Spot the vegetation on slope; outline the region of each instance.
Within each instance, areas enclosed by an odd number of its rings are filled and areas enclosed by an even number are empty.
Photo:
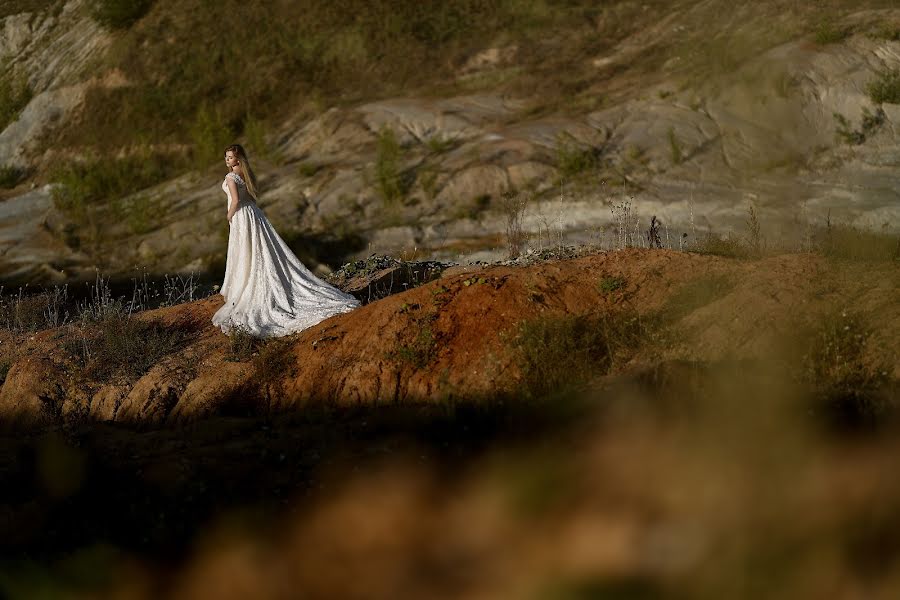
[[[264,134],[286,118],[318,113],[324,108],[390,96],[457,94],[481,90],[509,93],[529,100],[531,113],[582,111],[601,106],[608,98],[636,93],[659,77],[675,78],[674,84],[692,87],[710,84],[716,77],[732,73],[741,62],[787,40],[816,32],[823,26],[820,12],[793,2],[779,0],[727,10],[732,19],[723,19],[723,1],[692,3],[567,0],[502,1],[466,0],[403,2],[398,0],[276,1],[262,9],[251,3],[159,0],[134,3],[117,0],[93,0],[87,7],[93,17],[115,32],[115,42],[98,70],[117,69],[129,84],[119,87],[94,86],[88,90],[82,118],[67,124],[58,145],[105,157],[136,145],[164,145],[172,163],[182,170],[214,163],[223,142],[238,137],[251,141],[257,154],[264,151]],[[460,77],[460,69],[473,55],[487,47],[514,48],[512,65],[470,77]],[[814,9],[829,14],[829,26],[849,31],[840,20],[849,10],[847,2],[835,1]],[[633,46],[627,61],[607,67],[595,65],[595,59],[620,52],[622,43]],[[714,23],[721,34],[708,35]],[[877,7],[885,3],[873,0],[866,6]],[[578,155],[576,165],[591,157]]]
[[[196,0],[185,3],[157,0],[145,17],[117,38],[108,66],[121,69],[132,85],[116,89],[95,88],[88,96],[84,123],[70,131],[70,142],[84,141],[101,149],[130,144],[135,138],[177,142],[200,142],[184,138],[202,111],[210,111],[235,134],[243,133],[253,118],[275,118],[304,105],[312,111],[323,104],[353,102],[365,97],[404,93],[449,79],[462,62],[489,39],[501,43],[522,43],[539,51],[547,32],[598,33],[595,25],[609,9],[588,1],[540,2],[467,0],[415,2],[346,0],[335,2],[274,2],[262,9],[247,3],[212,3]],[[605,48],[630,32],[625,20],[614,34],[595,35],[593,50]]]

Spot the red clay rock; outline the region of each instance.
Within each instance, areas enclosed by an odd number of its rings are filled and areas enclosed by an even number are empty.
[[[208,369],[200,374],[187,385],[177,403],[168,415],[166,421],[170,424],[178,424],[192,421],[218,413],[224,404],[247,383],[253,371],[245,364],[224,362],[213,369]]]
[[[29,429],[59,423],[65,394],[65,383],[53,362],[46,357],[36,356],[28,356],[13,363],[0,392],[0,424],[8,427]]]
[[[120,385],[105,385],[93,395],[90,405],[89,417],[91,420],[105,422],[114,421],[119,408],[130,390],[130,386]]]
[[[170,371],[165,365],[156,365],[138,381],[124,399],[115,416],[115,421],[138,425],[156,426],[163,423],[171,409],[176,405],[181,391],[176,382],[172,379]]]
[[[230,362],[230,340],[209,322],[223,300],[220,296],[140,314],[140,318],[160,319],[172,326],[196,323],[189,346],[163,359],[130,388],[122,382],[86,382],[93,392],[86,418],[152,426],[183,423],[241,406],[242,411],[294,410],[309,402],[366,403],[374,404],[413,401],[439,402],[456,397],[484,397],[516,390],[521,378],[513,344],[523,320],[571,315],[664,315],[665,325],[678,333],[662,348],[663,356],[637,356],[632,362],[667,360],[715,360],[723,357],[752,358],[768,357],[794,328],[821,323],[821,316],[843,309],[862,313],[871,327],[870,361],[891,364],[895,379],[900,375],[897,357],[900,340],[900,306],[893,300],[899,277],[894,265],[840,266],[811,255],[788,255],[747,262],[673,251],[626,250],[522,267],[500,266],[454,270],[435,281],[329,319],[305,331],[262,345],[261,355],[245,363]],[[68,364],[64,349],[65,329],[37,333],[16,356],[0,395],[0,422],[40,426],[82,417],[87,402],[58,365]],[[710,297],[688,293],[710,282],[727,281]],[[615,290],[603,284],[615,278]]]

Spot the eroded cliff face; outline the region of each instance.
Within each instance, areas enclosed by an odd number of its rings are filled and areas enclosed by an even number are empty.
[[[0,20],[3,36],[0,40],[0,62],[5,63],[4,76],[25,79],[31,92],[31,100],[18,116],[0,134],[0,162],[6,165],[29,167],[40,159],[40,153],[53,151],[52,139],[41,139],[63,120],[75,118],[85,90],[91,85],[101,83],[102,75],[96,71],[112,37],[87,15],[84,0],[70,0],[62,3],[57,3],[42,11],[28,12],[12,15]]]
[[[708,2],[677,7],[609,52],[571,66],[609,92],[588,107],[564,106],[535,115],[532,109],[540,88],[512,95],[480,86],[476,93],[459,93],[465,82],[513,77],[522,62],[516,45],[487,45],[458,70],[456,92],[442,97],[395,97],[284,119],[267,137],[271,159],[257,162],[264,190],[263,207],[280,231],[289,232],[308,253],[307,260],[337,260],[375,251],[460,258],[498,254],[507,222],[500,198],[509,190],[533,192],[525,213],[525,228],[536,237],[575,240],[611,236],[610,206],[632,196],[641,229],[650,215],[658,215],[677,237],[693,219],[693,231],[742,229],[749,202],[757,207],[772,241],[795,243],[797,224],[819,224],[830,218],[896,228],[900,218],[895,169],[900,153],[900,106],[872,103],[866,87],[877,75],[900,65],[900,43],[870,34],[875,24],[900,18],[900,11],[862,11],[843,18],[856,32],[835,43],[817,44],[804,34],[708,72],[691,66],[691,52],[678,44],[683,27]],[[98,266],[108,273],[125,273],[138,266],[160,272],[214,269],[224,244],[224,202],[215,170],[166,180],[121,201],[126,212],[137,202],[153,202],[152,218],[135,232],[119,219],[105,221],[90,245],[73,243],[79,226],[55,209],[45,177],[35,176],[7,194],[0,207],[0,276],[48,280],[85,276]],[[85,92],[93,86],[130,86],[123,74],[102,66],[114,38],[90,19],[82,1],[72,0],[38,12],[9,15],[0,22],[0,50],[8,74],[26,76],[34,96],[0,135],[0,163],[45,172],[56,162],[73,158],[54,151],[54,132],[65,121],[78,118]],[[656,46],[667,52],[660,68],[636,78],[628,67]],[[748,18],[746,25],[729,24],[729,35],[751,36],[761,23]],[[846,119],[845,134],[865,133],[849,144],[836,138],[836,113]],[[387,199],[383,178],[397,189]],[[876,118],[863,126],[864,109]],[[318,250],[325,244],[333,249],[327,256]],[[395,140],[380,138],[390,129]]]
[[[41,10],[10,15],[0,20],[0,62],[3,66],[0,72],[6,81],[25,82],[30,94],[30,101],[0,133],[0,166],[25,171],[41,166],[47,168],[60,159],[54,151],[53,131],[68,119],[76,119],[86,90],[100,81],[95,70],[110,43],[110,35],[87,16],[84,0],[71,0],[54,4]],[[66,266],[88,266],[90,258],[68,246],[46,226],[48,219],[52,219],[54,211],[49,188],[32,180],[24,183],[12,192],[4,194],[0,209],[1,271],[4,278],[21,278],[35,280],[58,280],[67,278]]]

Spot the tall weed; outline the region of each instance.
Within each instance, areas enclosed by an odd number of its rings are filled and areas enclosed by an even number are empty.
[[[524,229],[524,215],[528,200],[527,196],[513,192],[507,192],[502,196],[501,203],[501,207],[506,217],[506,239],[508,251],[508,257],[515,260],[522,252],[528,237]]]

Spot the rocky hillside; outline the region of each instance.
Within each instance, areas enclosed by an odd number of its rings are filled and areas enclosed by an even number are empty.
[[[389,1],[321,6],[278,2],[266,13],[233,7],[235,40],[221,33],[221,14],[202,3],[146,2],[138,12],[114,18],[98,9],[116,2],[50,1],[8,3],[0,14],[0,92],[8,118],[0,135],[0,165],[7,190],[0,192],[0,275],[7,279],[62,280],[87,276],[96,268],[123,275],[138,266],[158,272],[220,270],[225,230],[218,148],[235,137],[247,144],[263,181],[263,208],[306,261],[332,263],[373,251],[414,253],[420,257],[484,257],[498,254],[507,223],[506,193],[526,194],[525,228],[536,246],[546,239],[592,239],[609,245],[615,234],[611,208],[632,196],[640,229],[656,214],[671,231],[671,239],[743,228],[749,204],[756,206],[771,243],[795,244],[799,230],[833,219],[896,231],[900,84],[891,71],[900,65],[900,13],[877,2],[830,2],[823,6],[776,0],[735,6],[718,0],[695,2],[530,3],[502,2],[492,7],[464,0],[398,9]]]

